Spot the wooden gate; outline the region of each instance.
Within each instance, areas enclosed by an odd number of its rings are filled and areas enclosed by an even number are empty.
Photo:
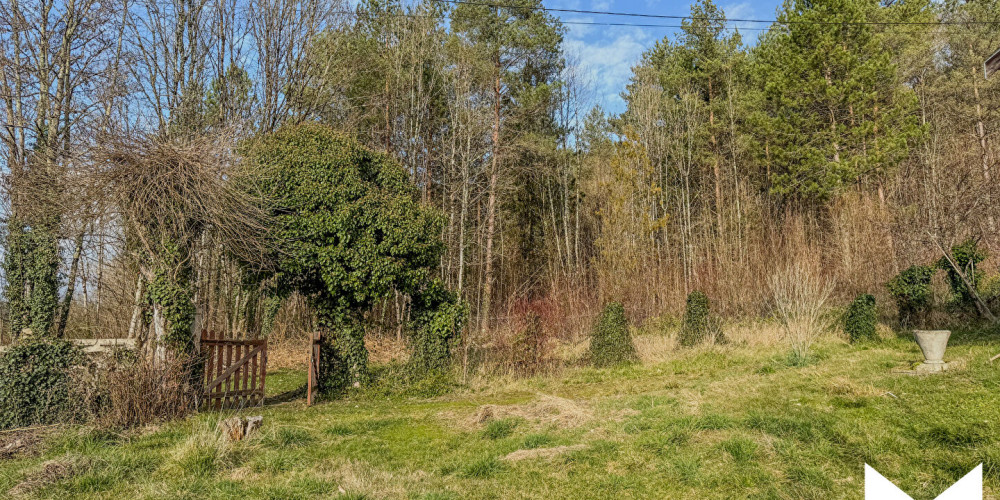
[[[204,389],[202,395],[202,407],[212,409],[227,409],[263,405],[267,358],[267,339],[242,340],[238,339],[227,339],[215,332],[203,331],[201,339],[201,351],[205,360]]]

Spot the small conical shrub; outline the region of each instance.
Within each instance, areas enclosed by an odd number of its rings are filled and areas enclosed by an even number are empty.
[[[704,341],[708,336],[710,332],[710,307],[708,298],[702,291],[692,291],[687,298],[685,312],[680,332],[680,345],[687,347],[694,346]]]
[[[868,340],[876,338],[876,330],[877,318],[876,301],[875,297],[869,294],[861,294],[850,305],[844,319],[844,329],[852,343],[863,340]]]
[[[931,266],[914,265],[903,271],[886,284],[887,289],[896,301],[899,313],[899,320],[904,325],[908,325],[912,320],[922,320],[930,308],[932,296],[930,286],[935,269]]]
[[[607,305],[603,311],[591,335],[590,355],[593,365],[599,367],[615,366],[632,362],[637,358],[636,351],[628,327],[628,323],[621,303],[614,302]]]

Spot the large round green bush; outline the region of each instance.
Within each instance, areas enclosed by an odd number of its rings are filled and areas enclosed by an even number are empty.
[[[434,288],[433,275],[443,249],[441,237],[443,217],[437,209],[421,204],[408,172],[386,154],[375,152],[326,126],[310,123],[284,127],[252,141],[245,150],[248,170],[258,177],[250,184],[270,202],[270,268],[261,278],[271,278],[279,296],[298,290],[316,310],[322,328],[327,331],[323,357],[329,361],[325,387],[334,391],[364,380],[367,367],[367,353],[364,346],[363,315],[395,290],[405,293],[422,303],[421,296]],[[423,322],[429,328],[436,328],[438,333],[417,337],[438,343],[445,318],[435,317]],[[435,305],[443,309],[454,301],[437,301]]]
[[[71,382],[70,369],[83,363],[85,359],[81,349],[66,340],[51,340],[36,338],[28,338],[12,346],[0,355],[0,430],[38,424],[46,424],[56,422],[75,412],[71,405]]]
[[[628,324],[622,304],[615,302],[607,305],[604,309],[591,335],[590,350],[591,362],[598,367],[615,366],[632,362],[637,359],[636,350],[629,331]]]
[[[877,315],[876,302],[875,297],[869,294],[861,294],[849,306],[844,318],[844,328],[851,342],[855,342],[863,340],[868,340],[876,338]]]
[[[680,345],[687,347],[693,346],[702,342],[709,336],[711,327],[710,318],[710,305],[708,297],[702,291],[693,291],[687,297],[684,317],[680,332]]]

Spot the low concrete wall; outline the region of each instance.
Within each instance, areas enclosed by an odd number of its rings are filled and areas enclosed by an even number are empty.
[[[74,343],[81,347],[85,353],[90,354],[106,353],[113,350],[122,348],[131,349],[135,348],[135,339],[115,338],[108,338],[104,339],[70,339],[70,342]],[[4,352],[9,346],[0,346],[0,353]]]

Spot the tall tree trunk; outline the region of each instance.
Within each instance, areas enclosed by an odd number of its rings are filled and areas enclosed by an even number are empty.
[[[141,328],[142,312],[142,300],[144,293],[144,279],[141,275],[137,278],[136,283],[131,315],[128,332],[128,338],[135,339],[139,336],[139,332]]]
[[[996,233],[997,228],[992,205],[992,196],[993,190],[989,150],[984,122],[982,106],[978,81],[978,68],[974,67],[972,73],[972,82],[974,93],[976,116],[976,133],[980,148],[982,173],[985,181],[987,196],[987,220],[991,233]]]
[[[85,227],[77,235],[74,241],[74,250],[68,277],[67,288],[60,309],[59,317],[56,329],[56,337],[61,339],[64,335],[76,284],[79,264],[82,253],[85,230]]]
[[[710,78],[708,83],[709,89],[709,124],[711,132],[710,141],[712,146],[714,187],[717,234],[721,236],[723,230],[722,215],[722,200],[721,181],[720,156],[716,131],[715,127],[713,82]]]
[[[491,305],[493,281],[493,251],[495,227],[496,203],[496,195],[498,175],[498,157],[500,153],[500,117],[501,101],[500,64],[499,53],[494,59],[496,72],[494,82],[494,95],[492,139],[493,144],[491,160],[487,206],[487,222],[485,253],[485,270],[482,307],[480,313],[480,330],[486,330],[489,324],[489,318]]]

